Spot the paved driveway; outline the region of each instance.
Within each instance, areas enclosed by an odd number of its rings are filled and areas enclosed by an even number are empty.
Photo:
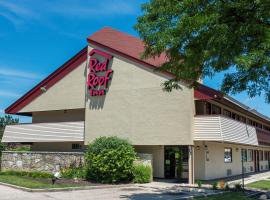
[[[0,185],[0,200],[108,200],[106,199],[113,200],[125,199],[134,200],[156,200],[154,199],[163,200],[173,200],[186,198],[192,195],[197,195],[200,193],[186,192],[182,192],[179,190],[179,186],[172,185],[164,187],[157,184],[151,184],[147,185],[134,185],[126,187],[112,188],[101,189],[97,189],[74,191],[50,192],[27,192],[17,189],[12,188],[5,186]]]

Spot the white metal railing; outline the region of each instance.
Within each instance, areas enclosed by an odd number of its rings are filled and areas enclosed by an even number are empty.
[[[255,127],[240,122],[226,117],[221,115],[203,115],[199,116],[195,116],[194,121],[194,140],[199,141],[215,141],[235,143],[251,145],[258,145],[258,141]]]
[[[9,125],[5,127],[4,136],[3,134],[2,142],[57,142],[80,141],[84,141],[84,121],[79,121],[77,122],[66,122],[44,123],[22,124],[13,125]]]

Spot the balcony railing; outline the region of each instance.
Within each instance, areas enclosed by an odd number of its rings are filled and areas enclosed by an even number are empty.
[[[234,143],[244,144],[251,145],[258,145],[258,141],[256,128],[252,126],[246,124],[232,119],[221,115],[201,115],[195,116],[194,123],[194,140],[201,141],[214,141]]]
[[[9,125],[5,127],[4,136],[3,134],[2,142],[59,142],[80,141],[84,141],[84,121],[79,121],[77,122],[67,122],[45,123],[22,124],[14,125]]]

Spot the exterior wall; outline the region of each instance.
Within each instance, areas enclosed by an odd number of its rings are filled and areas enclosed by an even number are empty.
[[[50,172],[54,173],[60,170],[61,167],[64,168],[72,166],[80,166],[84,162],[83,153],[73,152],[67,152],[63,153],[55,152],[15,152],[4,151],[2,154],[1,169],[4,170],[12,170],[33,171],[37,171]]]
[[[65,122],[80,121],[84,121],[85,114],[84,109],[74,109],[70,110],[64,110],[56,111],[38,112],[33,112],[32,117],[32,122],[35,123],[54,122]]]
[[[164,146],[163,146],[157,145],[159,146],[135,146],[135,151],[140,154],[150,154],[152,155],[153,171],[153,176],[159,178],[164,178]]]
[[[56,152],[75,152],[82,151],[86,149],[86,147],[83,142],[35,142],[37,143],[33,143],[31,147],[31,151],[39,151]],[[72,149],[72,144],[78,144],[82,145],[82,149]]]
[[[23,108],[20,112],[34,112],[41,111],[58,110],[73,109],[84,108],[85,104],[85,83],[86,77],[85,79],[86,62],[83,62],[80,66],[75,69],[58,82],[56,84]]]
[[[114,135],[122,138],[126,138],[134,145],[188,145],[193,144],[192,136],[193,130],[194,103],[193,90],[183,85],[181,90],[174,90],[171,92],[163,92],[161,84],[168,79],[141,66],[116,55],[115,55],[109,66],[114,70],[108,93],[104,96],[87,96],[85,120],[85,143],[93,141],[96,137]]]
[[[260,147],[251,146],[247,146],[234,144],[223,143],[211,142],[195,142],[195,179],[208,180],[220,178],[227,177],[227,169],[231,169],[232,171],[231,177],[232,176],[238,175],[242,173],[241,153],[241,149],[265,150],[269,151],[269,147],[268,149]],[[224,147],[232,148],[232,163],[224,163]],[[246,169],[246,173],[255,172],[250,170],[250,166],[252,166],[254,171],[254,161],[249,162],[244,162],[244,166]],[[260,161],[260,166],[262,166],[265,171],[265,165],[269,166],[267,161]],[[206,160],[206,151],[210,153],[208,155],[209,161]],[[207,145],[207,151],[204,146]]]

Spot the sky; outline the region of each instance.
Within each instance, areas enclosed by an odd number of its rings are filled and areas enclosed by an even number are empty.
[[[139,6],[147,0],[41,0],[0,0],[0,116],[4,114],[5,109],[47,76],[59,67],[66,61],[87,45],[86,38],[103,27],[108,26],[133,35],[138,36],[133,27],[136,22],[136,18],[142,14]],[[266,115],[270,116],[270,105],[266,104],[263,97],[258,97],[251,99],[244,92],[233,97],[252,108],[253,108]],[[204,83],[205,84],[219,90],[222,78],[222,72],[211,78],[205,78]],[[27,117],[19,117],[21,123],[27,122],[31,122],[31,118]]]

